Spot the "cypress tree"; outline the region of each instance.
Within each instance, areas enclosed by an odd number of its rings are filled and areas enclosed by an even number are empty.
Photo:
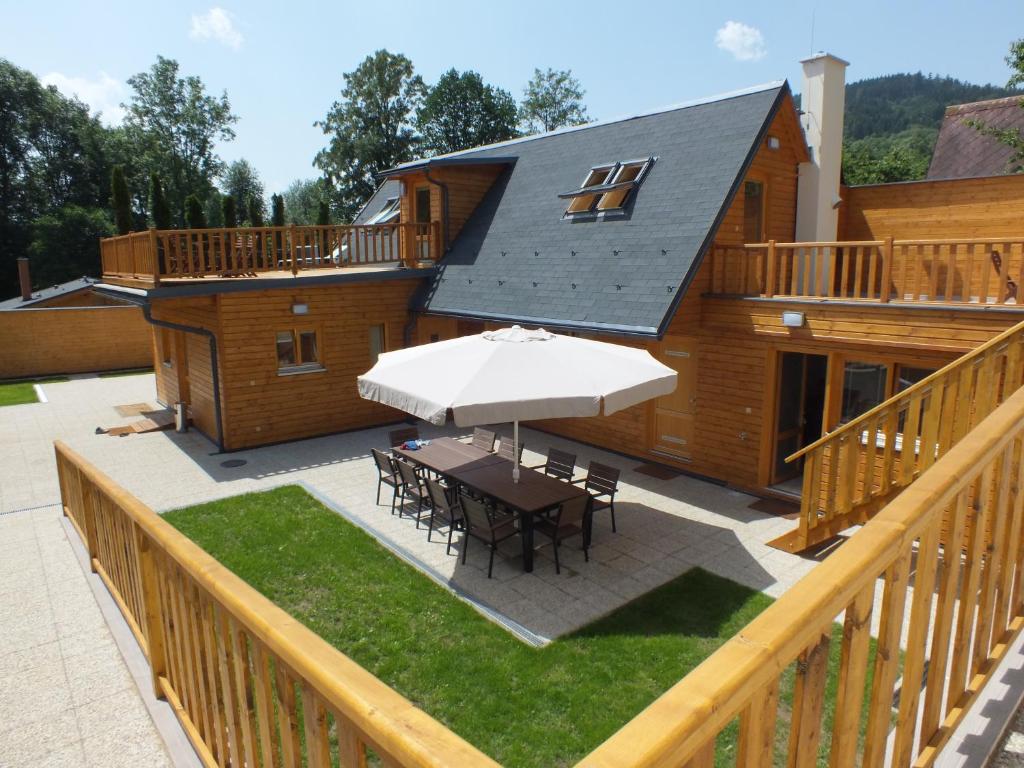
[[[153,172],[150,177],[150,208],[154,226],[158,230],[172,229],[171,215],[170,208],[164,193],[160,179],[157,173]]]
[[[329,206],[327,202],[320,199],[317,220],[317,225],[325,226],[330,224],[330,217]]]
[[[233,196],[229,195],[225,195],[222,199],[222,208],[225,228],[234,228],[238,226],[237,214],[236,209],[236,204]]]
[[[251,227],[264,227],[264,210],[263,201],[257,197],[253,196],[248,200],[248,218]]]
[[[194,194],[190,194],[185,201],[185,218],[188,229],[203,229],[207,228],[207,224],[202,203],[198,196]]]
[[[129,233],[132,229],[132,221],[130,201],[130,197],[122,165],[115,165],[112,170],[111,181],[111,198],[115,222],[118,234],[122,235]]]
[[[283,196],[275,194],[271,199],[272,203],[271,226],[276,227],[281,227],[285,226],[285,218],[284,201]]]

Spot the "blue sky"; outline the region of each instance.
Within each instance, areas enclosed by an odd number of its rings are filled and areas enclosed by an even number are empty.
[[[341,88],[342,76],[378,47],[406,54],[429,83],[448,68],[474,69],[518,98],[534,67],[570,68],[583,84],[591,117],[605,119],[786,77],[800,90],[800,60],[814,49],[827,50],[850,61],[848,81],[903,71],[947,74],[976,83],[1004,83],[1009,74],[1003,60],[1011,38],[1024,36],[1024,3],[1014,0],[969,3],[908,1],[696,3],[592,0],[589,4],[522,0],[491,6],[484,2],[291,2],[176,2],[34,3],[3,0],[0,12],[0,55],[77,95],[112,118],[127,93],[124,80],[151,65],[158,53],[179,60],[183,73],[198,74],[212,91],[227,90],[239,120],[236,140],[219,148],[224,159],[248,158],[260,171],[269,193],[315,173],[311,159],[326,140],[312,122],[323,117]]]

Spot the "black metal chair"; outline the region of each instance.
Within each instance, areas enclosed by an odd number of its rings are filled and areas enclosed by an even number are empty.
[[[401,496],[402,508],[398,514],[403,515],[407,499],[416,500],[415,517],[418,530],[425,504],[429,503],[429,495],[423,484],[423,480],[411,463],[400,459],[395,459],[401,482]]]
[[[439,481],[432,479],[426,479],[425,483],[431,503],[431,509],[428,527],[428,542],[430,541],[436,518],[441,518],[448,527],[448,538],[446,550],[446,554],[450,554],[454,531],[462,527],[464,519],[463,507],[457,496],[457,490],[453,488],[445,488]]]
[[[516,457],[514,452],[513,441],[511,437],[502,436],[498,445],[497,455],[510,461],[515,461]],[[518,458],[521,464],[522,455],[524,448],[524,444],[521,440],[518,445]]]
[[[410,440],[415,440],[419,439],[418,427],[407,427],[389,431],[389,448],[399,447],[406,442]]]
[[[577,535],[581,536],[585,561],[589,562],[588,548],[589,544],[586,532],[586,522],[588,506],[592,502],[589,496],[581,496],[564,502],[558,509],[554,516],[550,518],[539,517],[534,522],[534,531],[546,536],[552,540],[556,567],[556,574],[560,574],[559,545],[567,538]]]
[[[392,487],[393,491],[391,506],[391,513],[394,514],[401,486],[401,482],[394,458],[376,449],[370,448],[378,471],[377,504],[381,505],[381,490],[384,485]]]
[[[546,474],[572,483],[575,471],[576,455],[568,453],[556,448],[549,448],[545,463],[531,468],[542,470]]]
[[[577,483],[584,482],[584,487],[593,497],[592,511],[595,512],[606,507],[610,509],[612,528],[613,532],[617,532],[615,516],[614,502],[620,473],[619,469],[592,460],[589,465],[587,476],[572,482]]]
[[[510,513],[497,513],[486,503],[463,492],[460,496],[460,502],[465,515],[464,528],[465,532],[462,555],[462,563],[465,564],[468,550],[468,542],[470,538],[475,538],[488,545],[490,552],[488,571],[488,578],[492,578],[494,557],[498,544],[518,534],[515,515]]]
[[[490,430],[477,427],[474,430],[471,444],[476,447],[491,453],[494,449],[494,445],[496,438],[496,433]]]

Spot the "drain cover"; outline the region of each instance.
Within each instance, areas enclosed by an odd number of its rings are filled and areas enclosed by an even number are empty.
[[[241,459],[232,459],[221,462],[220,466],[224,468],[238,468],[246,465],[248,461]]]

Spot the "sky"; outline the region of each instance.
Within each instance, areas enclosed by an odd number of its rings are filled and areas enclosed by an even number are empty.
[[[198,74],[212,93],[227,92],[238,120],[235,140],[217,148],[225,161],[246,157],[258,170],[269,193],[283,190],[292,180],[317,176],[311,160],[327,139],[312,123],[324,117],[342,89],[343,75],[380,47],[407,55],[428,84],[449,68],[474,70],[518,99],[535,68],[571,69],[586,91],[585,102],[592,119],[609,119],[784,78],[799,92],[801,80],[799,60],[820,49],[850,61],[847,81],[906,71],[950,75],[970,82],[1004,84],[1009,73],[1003,60],[1012,38],[1024,36],[1024,4],[1020,0],[961,2],[905,0],[845,2],[826,1],[701,3],[592,0],[588,3],[524,0],[501,3],[380,0],[373,2],[239,2],[231,0],[196,2],[34,2],[0,0],[0,55],[86,102],[108,122],[116,122],[128,97],[127,77],[149,68],[158,54],[178,60],[183,74]]]

